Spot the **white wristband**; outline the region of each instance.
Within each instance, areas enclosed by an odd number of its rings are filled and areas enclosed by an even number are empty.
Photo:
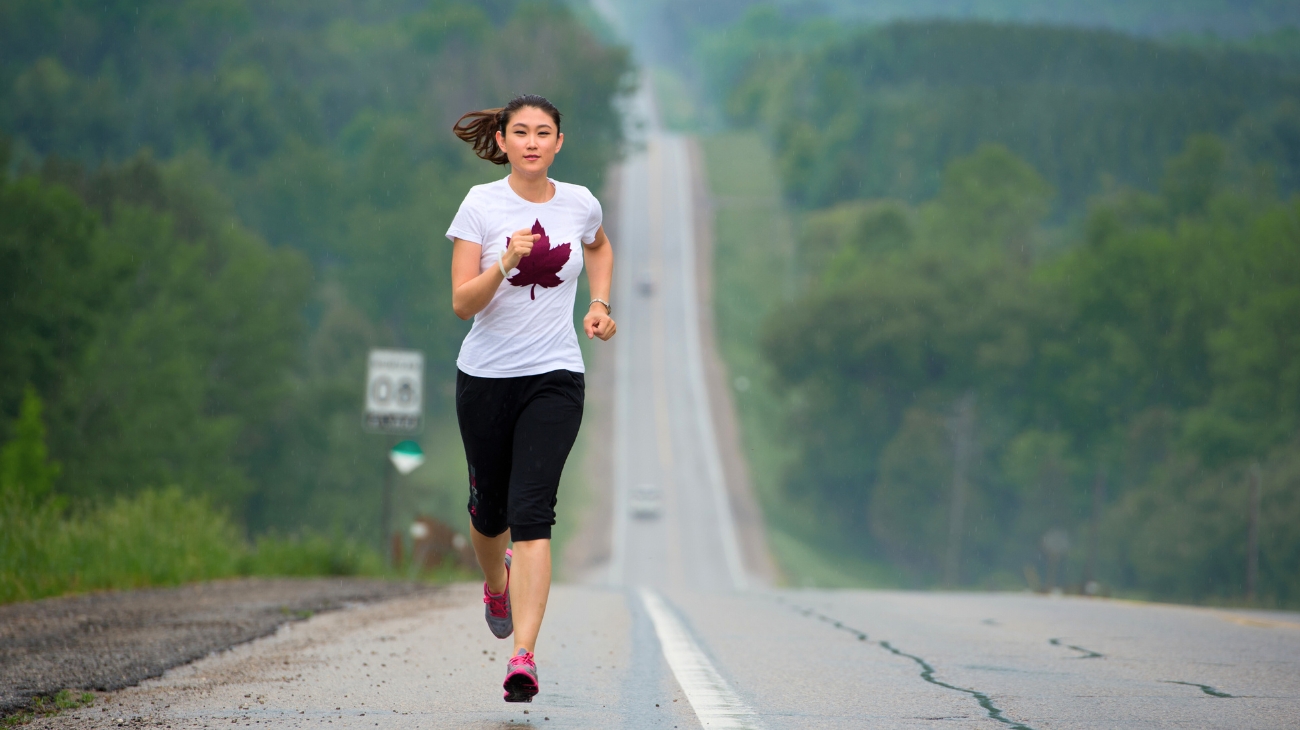
[[[504,255],[498,258],[498,267],[502,274],[503,278],[508,278],[508,273],[503,264],[503,259]]]

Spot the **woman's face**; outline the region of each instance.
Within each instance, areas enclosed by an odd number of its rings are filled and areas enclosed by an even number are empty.
[[[545,174],[553,162],[555,155],[562,147],[563,135],[557,131],[554,121],[548,113],[538,108],[525,106],[516,110],[507,123],[506,128],[495,133],[497,144],[504,150],[513,169],[525,173]]]

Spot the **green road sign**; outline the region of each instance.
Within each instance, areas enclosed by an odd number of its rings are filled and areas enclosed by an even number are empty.
[[[399,443],[393,447],[389,454],[390,459],[398,471],[404,475],[411,473],[425,461],[425,457],[419,445],[415,441],[407,440]]]

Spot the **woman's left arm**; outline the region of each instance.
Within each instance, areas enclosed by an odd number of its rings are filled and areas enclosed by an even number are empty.
[[[602,226],[598,229],[595,239],[591,244],[585,245],[585,267],[587,271],[591,297],[609,302],[614,263],[614,257],[612,248]],[[597,337],[606,342],[616,333],[616,323],[610,316],[610,310],[599,301],[592,301],[583,322],[584,329],[589,339]]]

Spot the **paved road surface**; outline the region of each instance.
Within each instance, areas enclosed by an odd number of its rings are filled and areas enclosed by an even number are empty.
[[[627,162],[614,239],[619,251],[615,481],[614,558],[586,584],[556,586],[538,648],[542,693],[532,705],[504,705],[499,688],[509,644],[492,639],[484,626],[478,586],[324,615],[118,694],[109,704],[60,718],[88,726],[112,726],[120,718],[172,727],[432,728],[579,727],[602,728],[1271,728],[1300,727],[1300,615],[1222,611],[1031,595],[775,590],[752,578],[738,549],[709,418],[696,320],[687,148],[679,138],[651,132],[644,151]],[[650,483],[663,493],[663,516],[652,521],[628,518],[627,490]],[[654,290],[650,297],[631,294],[642,276]]]

